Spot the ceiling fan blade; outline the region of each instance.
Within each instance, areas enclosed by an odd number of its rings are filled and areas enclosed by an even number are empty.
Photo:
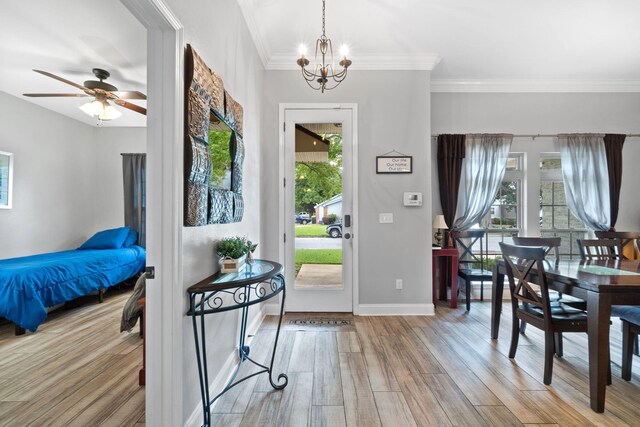
[[[47,93],[49,94],[41,93],[26,93],[22,95],[24,96],[31,97],[86,97],[89,95],[85,94],[73,94],[51,93]]]
[[[146,95],[138,91],[115,91],[110,93],[114,95],[118,98],[123,99],[134,99],[145,100],[147,99]]]
[[[144,115],[146,115],[147,111],[146,108],[141,107],[139,106],[120,99],[116,99],[112,101],[116,104],[120,106],[126,108]]]
[[[89,91],[89,89],[83,86],[65,79],[45,71],[39,70],[34,69],[33,71],[52,78],[70,85],[84,91]]]

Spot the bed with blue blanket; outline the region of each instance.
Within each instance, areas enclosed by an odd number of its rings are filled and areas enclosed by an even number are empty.
[[[90,244],[91,238],[80,249],[0,260],[0,315],[20,327],[34,332],[47,316],[47,307],[51,307],[97,291],[104,290],[136,275],[144,269],[146,254],[142,247],[132,244],[124,246],[129,231],[127,227],[127,233],[119,244],[120,238],[106,245],[98,239],[99,244]]]

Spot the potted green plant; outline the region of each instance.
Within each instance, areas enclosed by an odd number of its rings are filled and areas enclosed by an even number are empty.
[[[248,254],[254,250],[257,244],[254,244],[245,237],[237,236],[230,236],[222,239],[218,241],[216,249],[217,256],[220,256],[221,272],[226,273],[238,272],[244,265]]]

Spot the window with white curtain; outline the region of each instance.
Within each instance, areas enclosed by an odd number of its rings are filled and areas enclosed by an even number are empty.
[[[562,244],[560,248],[560,254],[562,258],[579,258],[579,251],[575,240],[585,238],[587,230],[584,224],[572,214],[567,205],[565,196],[560,157],[559,153],[549,153],[540,157],[539,165],[540,169],[540,232],[543,237],[557,236],[562,238]]]
[[[489,212],[478,225],[486,231],[487,246],[490,254],[500,254],[499,242],[503,242],[512,243],[511,238],[512,235],[517,235],[522,228],[522,219],[523,205],[522,196],[523,174],[523,153],[510,153],[507,162],[504,178]]]

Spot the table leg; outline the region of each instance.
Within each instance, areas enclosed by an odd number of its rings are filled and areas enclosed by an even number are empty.
[[[282,296],[279,319],[273,350],[272,356],[269,369],[269,381],[273,388],[278,390],[282,389],[286,387],[288,383],[288,377],[285,373],[280,373],[277,378],[278,381],[283,380],[282,384],[277,384],[273,379],[273,369],[279,336],[284,310],[286,294],[286,286],[283,286],[282,292]],[[284,284],[284,277],[280,275],[280,279]]]
[[[604,412],[607,380],[607,374],[609,366],[609,337],[611,302],[609,295],[605,293],[593,292],[589,292],[587,299],[588,327],[589,365],[590,401],[592,410],[600,413]]]
[[[491,321],[491,339],[497,339],[498,337],[502,305],[502,298],[504,287],[504,274],[499,273],[497,264],[493,266],[492,291],[492,298]]]
[[[453,256],[448,259],[450,263],[451,267],[450,271],[451,289],[451,299],[450,308],[457,308],[458,279],[457,275],[458,263],[458,258],[455,256]]]

